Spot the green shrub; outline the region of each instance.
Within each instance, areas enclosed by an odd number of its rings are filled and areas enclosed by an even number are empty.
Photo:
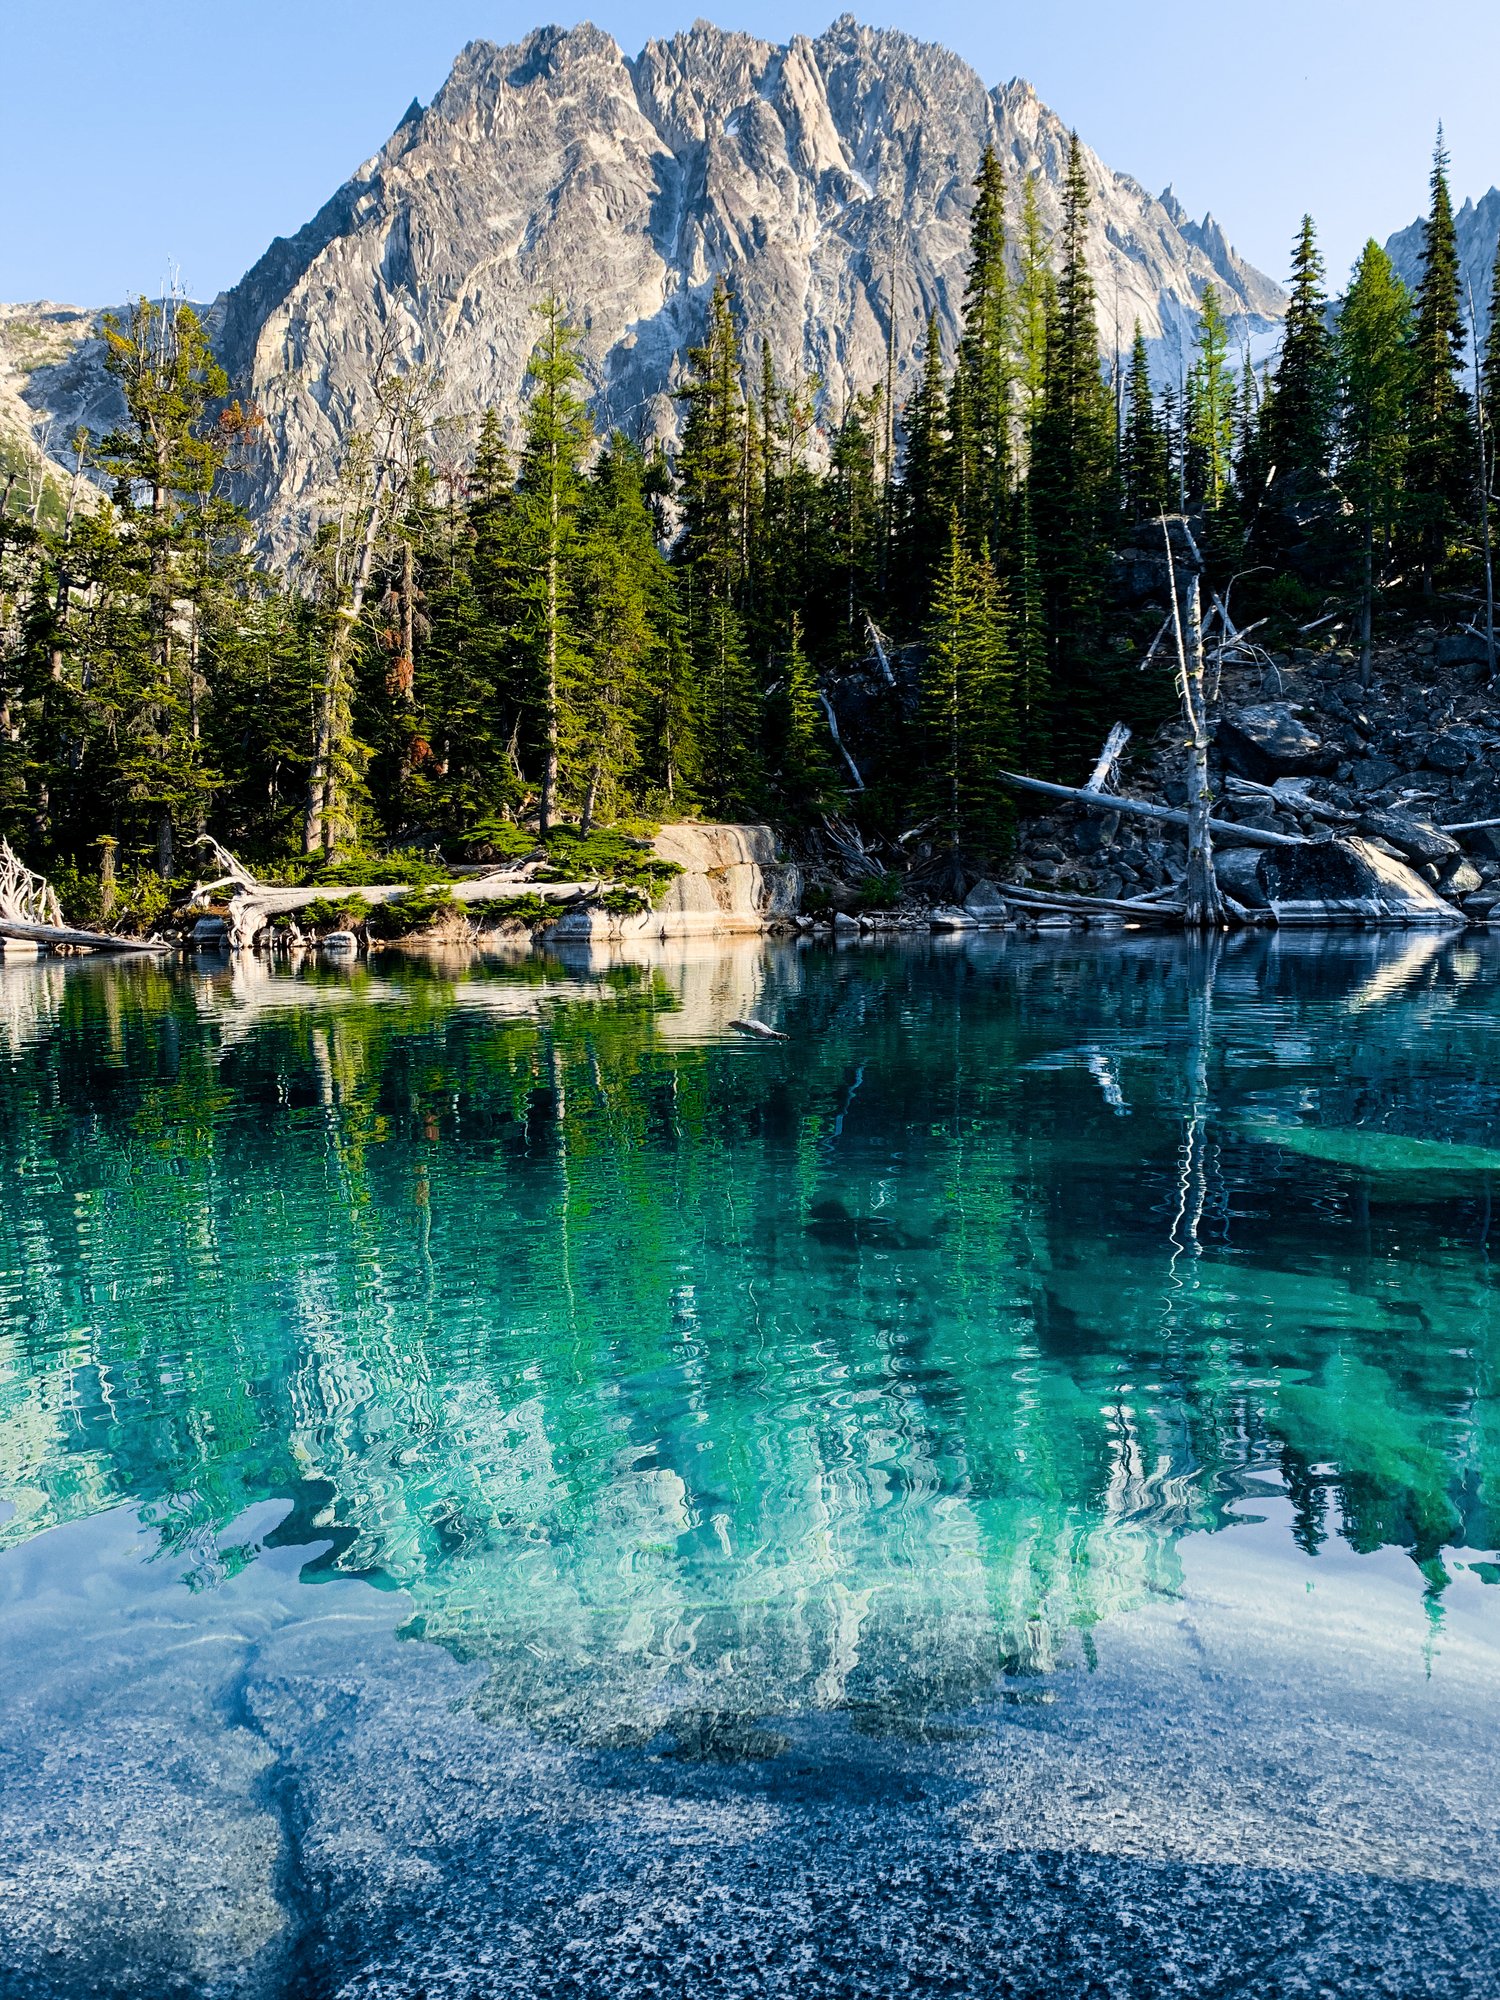
[[[378,905],[371,911],[367,924],[369,934],[390,942],[430,928],[450,917],[464,914],[451,893],[451,885],[444,883],[433,887],[415,889],[400,897]]]
[[[481,855],[485,861],[520,861],[542,851],[542,846],[536,834],[525,827],[509,820],[485,820],[478,823],[457,844],[458,849],[465,857]]]
[[[107,920],[102,916],[100,882],[96,872],[70,864],[54,867],[48,875],[68,924],[83,928],[106,928],[126,934],[145,934],[165,916],[172,901],[171,888],[153,869],[121,869],[116,877],[113,911]]]
[[[533,928],[555,920],[564,908],[557,902],[534,892],[514,897],[477,900],[466,905],[470,916],[488,923],[513,922]]]
[[[372,913],[371,905],[362,897],[355,893],[341,897],[320,897],[294,913],[300,926],[317,930],[348,929],[367,923]]]
[[[867,911],[888,911],[898,906],[904,893],[904,878],[896,873],[888,872],[876,877],[867,878],[859,885],[855,900],[858,908]]]
[[[350,855],[320,869],[310,879],[310,884],[346,887],[364,887],[403,884],[424,888],[446,885],[451,871],[421,851],[407,849],[384,856]]]

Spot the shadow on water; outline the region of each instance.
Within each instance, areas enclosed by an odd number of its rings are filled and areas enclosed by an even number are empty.
[[[0,976],[0,1491],[13,1506],[0,1545],[129,1502],[186,1581],[210,1584],[235,1564],[221,1531],[250,1504],[281,1494],[296,1504],[270,1545],[313,1546],[305,1576],[361,1576],[411,1593],[412,1631],[486,1665],[485,1712],[615,1742],[671,1738],[689,1760],[780,1737],[745,1719],[840,1707],[867,1728],[904,1730],[999,1683],[1022,1692],[1082,1649],[1096,1623],[1177,1590],[1184,1533],[1233,1528],[1247,1502],[1286,1499],[1301,1550],[1403,1548],[1435,1620],[1454,1565],[1494,1546],[1500,1471],[1489,1256],[1500,1121],[1494,946],[1483,940],[1353,936],[988,940],[830,952],[772,943],[686,944],[633,959],[585,954],[274,971],[261,964],[7,966]],[[788,1043],[745,1043],[727,1024],[750,1015],[785,1030]]]

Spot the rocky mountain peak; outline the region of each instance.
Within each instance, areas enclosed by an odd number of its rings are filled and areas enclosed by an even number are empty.
[[[929,314],[951,350],[958,331],[974,177],[985,145],[996,147],[1016,211],[1029,179],[1046,229],[1058,226],[1069,132],[1021,79],[989,91],[970,66],[941,46],[843,14],[821,34],[776,44],[702,21],[629,57],[598,27],[538,28],[509,46],[470,41],[428,107],[414,103],[386,143],[294,237],[278,239],[213,310],[217,338],[237,390],[264,408],[270,442],[254,503],[275,543],[301,535],[326,503],[345,437],[369,412],[371,359],[384,341],[407,363],[439,368],[448,408],[471,418],[491,403],[515,420],[539,296],[555,291],[581,332],[581,351],[600,423],[661,435],[679,420],[672,392],[685,346],[700,334],[708,288],[725,276],[749,340],[768,339],[781,374],[816,374],[831,413],[884,376],[888,332],[893,326],[900,398],[912,381]],[[1162,373],[1175,377],[1186,356],[1204,284],[1217,283],[1238,339],[1265,341],[1285,308],[1281,289],[1240,260],[1212,218],[1193,226],[1169,189],[1161,200],[1085,151],[1093,201],[1092,255],[1104,346],[1127,344],[1138,319]],[[33,404],[62,410],[64,378],[38,370],[24,387]]]

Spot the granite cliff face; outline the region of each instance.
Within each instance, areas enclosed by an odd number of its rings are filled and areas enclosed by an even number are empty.
[[[802,368],[822,379],[829,411],[881,378],[893,312],[900,398],[905,396],[930,311],[952,345],[961,304],[973,179],[985,144],[995,145],[1015,197],[1030,176],[1048,232],[1058,224],[1068,132],[1023,81],[991,90],[947,50],[842,17],[823,36],[776,45],[701,24],[630,59],[597,28],[540,29],[511,47],[471,42],[431,106],[413,105],[391,138],[294,238],[278,240],[212,311],[221,353],[238,389],[266,411],[270,439],[252,502],[271,543],[286,546],[320,513],[347,433],[368,414],[371,359],[383,338],[405,362],[439,368],[446,407],[470,415],[493,403],[513,419],[534,334],[533,303],[555,290],[575,320],[600,423],[660,435],[677,423],[671,391],[716,274],[728,277],[748,334],[769,336],[782,375]],[[1138,317],[1164,377],[1185,363],[1202,286],[1215,282],[1242,338],[1263,346],[1284,309],[1281,288],[1240,260],[1212,218],[1194,225],[1169,190],[1160,200],[1087,153],[1102,341],[1128,343]],[[28,376],[21,393],[69,427],[98,373],[89,348]]]

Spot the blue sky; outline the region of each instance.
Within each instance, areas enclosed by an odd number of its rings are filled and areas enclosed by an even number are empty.
[[[429,100],[466,39],[514,40],[549,14],[528,0],[16,0],[0,3],[0,176],[7,191],[0,247],[0,298],[99,304],[158,287],[170,259],[191,296],[208,297],[240,275],[274,235],[298,228],[359,162],[380,146],[414,94]],[[1500,61],[1500,0],[1448,0],[1439,12],[1407,0],[1266,0],[1247,8],[1160,0],[1153,6],[1073,0],[967,6],[943,0],[880,0],[860,16],[947,43],[992,84],[1020,74],[1112,164],[1158,190],[1170,179],[1194,215],[1211,208],[1246,256],[1279,277],[1302,209],[1316,215],[1333,274],[1342,276],[1367,234],[1385,236],[1420,212],[1437,119],[1447,125],[1456,195],[1479,195],[1500,177],[1500,122],[1492,108]],[[697,7],[620,0],[560,19],[592,18],[631,51],[690,22]],[[838,7],[759,0],[709,9],[712,19],[775,39],[822,30]]]

